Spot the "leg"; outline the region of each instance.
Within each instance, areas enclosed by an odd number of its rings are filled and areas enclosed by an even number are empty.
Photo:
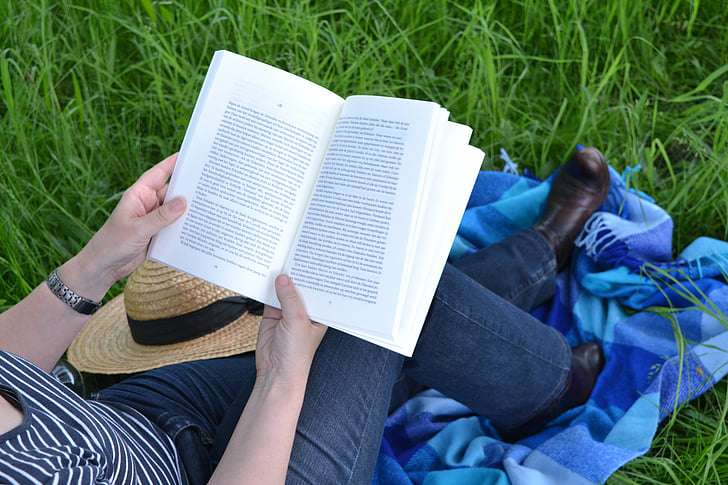
[[[287,480],[288,484],[308,483],[369,484],[376,463],[393,384],[402,370],[403,356],[343,333],[329,330],[332,334],[330,339],[322,344],[313,365],[303,409],[299,421]]]
[[[289,466],[287,483],[369,483],[377,457],[393,383],[400,372],[403,359],[400,355],[330,328],[318,351],[312,367]],[[101,392],[97,399],[105,402],[132,407],[143,414],[166,431],[175,442],[191,484],[206,483],[222,455],[251,392],[255,377],[254,354],[247,353],[239,356],[179,364],[158,369],[127,379]]]
[[[454,265],[499,296],[509,301],[523,310],[529,310],[549,298],[554,292],[554,278],[557,268],[563,267],[569,258],[575,240],[587,220],[607,196],[609,188],[609,170],[603,156],[595,149],[581,147],[561,169],[552,184],[544,213],[536,225],[505,240],[461,259]]]
[[[609,187],[609,170],[598,150],[581,148],[562,169],[552,184],[545,213],[534,227],[497,244],[464,258],[455,267],[446,267],[413,358],[405,363],[405,371],[417,381],[440,390],[487,416],[502,429],[513,429],[527,423],[545,422],[554,415],[586,400],[603,365],[603,356],[597,344],[585,344],[574,349],[573,356],[561,335],[522,312],[542,302],[553,293],[555,271],[566,263],[576,238],[586,221],[606,197]]]
[[[563,337],[557,332],[495,294],[455,267],[447,265],[432,303],[429,314],[413,356],[405,365],[406,373],[421,384],[438,389],[445,394],[466,404],[476,412],[490,418],[494,425],[505,430],[516,428],[548,408],[561,394],[565,388],[571,364],[571,352]]]
[[[209,457],[209,450],[216,436],[218,427],[235,400],[243,400],[243,405],[252,390],[255,377],[255,362],[252,352],[236,356],[178,364],[164,367],[131,377],[100,392],[97,399],[111,404],[128,406],[140,412],[166,432],[175,443],[189,481],[191,485],[207,483],[213,470]]]
[[[326,483],[349,484],[369,483],[376,461],[393,385],[401,370],[403,356],[330,328],[316,354],[311,370],[303,406],[297,427],[287,478],[289,484],[309,483],[316,484]],[[248,394],[239,396],[229,409],[218,430],[211,456],[213,466],[218,463],[247,400]]]
[[[478,283],[522,310],[527,311],[545,301],[552,296],[555,290],[556,262],[553,249],[542,235],[531,228],[519,232],[500,242],[466,256],[452,264]],[[413,366],[412,362],[406,361],[404,371],[395,385],[390,409],[391,413],[413,395],[426,387],[412,378],[409,371]],[[427,363],[422,363],[421,367],[426,367]],[[440,336],[441,341],[447,337]],[[414,358],[421,354],[416,352]]]
[[[523,310],[527,311],[545,301],[553,295],[555,290],[556,260],[553,249],[544,237],[538,232],[532,229],[527,229],[491,246],[465,256],[452,264],[464,273],[497,295]]]
[[[498,409],[498,403],[516,405],[521,399],[484,399],[479,399],[480,392],[469,398],[458,392],[461,384],[477,381],[485,387],[480,391],[485,396],[492,392],[499,394],[497,377],[492,383],[483,378],[483,370],[491,366],[484,361],[476,360],[484,369],[469,368],[454,375],[448,370],[457,370],[458,366],[443,365],[439,358],[433,358],[430,349],[438,346],[442,354],[463,355],[463,351],[452,347],[452,335],[462,335],[473,342],[473,354],[489,360],[488,354],[497,354],[507,359],[512,366],[518,366],[530,359],[533,365],[541,365],[536,358],[532,360],[528,352],[514,352],[491,335],[492,331],[502,329],[506,339],[510,338],[509,332],[519,336],[538,352],[541,348],[539,338],[543,334],[549,349],[553,350],[562,367],[569,366],[569,353],[563,350],[566,345],[557,333],[522,312],[515,312],[516,319],[506,318],[496,329],[470,322],[459,313],[458,301],[461,290],[474,307],[478,297],[491,301],[481,303],[480,314],[485,315],[494,307],[507,311],[509,302],[520,310],[526,311],[552,296],[555,288],[556,261],[553,249],[542,235],[532,229],[527,229],[491,246],[466,256],[453,264],[456,268],[446,269],[441,280],[426,323],[413,357],[404,363],[405,377],[422,385],[436,388],[448,395],[464,402],[493,420],[496,425],[511,426],[510,422],[501,423],[500,415],[514,417],[513,426],[529,418],[522,414],[535,410],[532,401],[526,401],[520,415],[510,408]],[[558,390],[560,373],[558,369],[551,377],[552,387],[545,390]],[[528,386],[519,386],[513,390],[529,392]],[[533,398],[539,398],[539,393],[531,393]],[[404,400],[400,398],[395,404],[401,404]],[[513,325],[514,329],[508,330],[507,325]],[[479,400],[481,405],[472,405]],[[534,339],[528,339],[529,333]]]

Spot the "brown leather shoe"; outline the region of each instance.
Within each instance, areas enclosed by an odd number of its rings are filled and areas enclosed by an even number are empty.
[[[610,185],[610,177],[607,164],[602,154],[596,149],[591,147],[578,150],[562,168],[554,180],[547,201],[547,205],[544,214],[534,227],[545,237],[555,251],[558,269],[563,268],[569,258],[575,241],[587,220],[606,198]]]
[[[572,349],[571,368],[567,379],[565,388],[559,396],[548,408],[525,424],[515,430],[503,431],[502,436],[510,441],[516,441],[524,437],[534,434],[540,430],[550,421],[568,410],[581,405],[587,402],[594,388],[596,381],[604,366],[605,362],[604,356],[600,345],[596,343],[590,342],[578,346]]]
[[[595,385],[596,381],[604,366],[605,360],[601,346],[597,343],[593,342],[588,342],[580,345],[572,349],[571,369],[569,375],[566,387],[553,412],[555,417],[572,408],[583,404],[588,400]]]

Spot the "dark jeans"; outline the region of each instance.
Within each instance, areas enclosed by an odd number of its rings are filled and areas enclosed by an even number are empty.
[[[562,336],[525,312],[553,294],[556,263],[549,245],[538,233],[528,230],[446,266],[413,357],[407,359],[395,353],[329,328],[314,360],[297,429],[287,479],[287,483],[369,483],[377,457],[384,424],[394,394],[401,401],[408,392],[421,386],[435,388],[489,418],[496,427],[506,431],[520,426],[549,406],[564,388],[570,365],[571,352]],[[256,371],[252,352],[240,356],[172,365],[132,377],[101,392],[99,399],[136,408],[167,432],[175,442],[192,484],[205,483],[218,463],[252,389]]]

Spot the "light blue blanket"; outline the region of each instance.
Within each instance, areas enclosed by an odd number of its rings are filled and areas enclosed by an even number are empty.
[[[409,400],[388,419],[374,480],[378,484],[422,483],[427,484],[584,484],[604,482],[618,467],[647,452],[660,422],[682,403],[699,396],[728,372],[728,293],[728,243],[701,237],[672,259],[672,219],[646,195],[627,188],[622,177],[612,169],[612,185],[607,200],[590,221],[580,237],[571,268],[558,276],[555,298],[532,313],[564,334],[571,345],[594,340],[601,341],[608,362],[588,403],[559,417],[540,433],[515,444],[503,443],[486,419],[473,414],[468,408],[434,391],[426,391]],[[533,223],[542,210],[551,183],[507,173],[480,172],[451,253],[451,259],[489,245]]]

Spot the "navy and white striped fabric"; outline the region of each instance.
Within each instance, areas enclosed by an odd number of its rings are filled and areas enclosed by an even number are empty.
[[[180,462],[172,441],[146,418],[130,408],[116,408],[109,404],[83,400],[47,373],[21,358],[0,350],[0,393],[22,409],[24,418],[20,426],[0,436],[0,484],[20,484],[184,484]]]

